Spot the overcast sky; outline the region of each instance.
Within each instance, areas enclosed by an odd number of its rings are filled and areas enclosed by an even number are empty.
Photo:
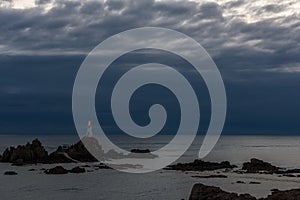
[[[4,134],[21,133],[45,134],[60,133],[75,133],[72,115],[71,98],[73,85],[77,71],[86,55],[97,45],[109,36],[129,29],[147,26],[164,27],[179,31],[193,38],[201,44],[213,58],[223,77],[226,89],[228,101],[228,110],[224,133],[229,134],[300,134],[300,2],[296,0],[256,0],[252,1],[238,0],[198,1],[176,1],[172,0],[162,1],[146,0],[114,1],[92,1],[88,0],[76,1],[52,0],[1,0],[0,7],[0,133]],[[115,64],[121,66],[129,65],[124,58]],[[142,63],[150,59],[145,54],[139,62]],[[105,122],[109,117],[102,122],[108,127],[112,127],[113,123]],[[163,60],[161,53],[157,53],[156,60]],[[134,54],[127,57],[129,61],[135,60]],[[182,62],[172,58],[173,64]],[[136,107],[140,106],[143,102],[137,102]]]

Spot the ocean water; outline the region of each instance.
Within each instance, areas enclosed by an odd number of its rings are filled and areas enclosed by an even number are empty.
[[[189,194],[192,187],[195,183],[200,182],[205,184],[218,186],[225,190],[240,193],[249,193],[258,197],[262,197],[268,195],[273,188],[283,189],[300,188],[300,178],[280,177],[276,175],[261,175],[226,173],[221,170],[219,172],[226,174],[229,178],[219,179],[209,179],[193,178],[192,175],[205,174],[214,174],[218,172],[203,172],[204,173],[191,172],[187,173],[183,172],[161,170],[145,174],[130,174],[121,172],[114,170],[96,170],[91,166],[91,171],[83,174],[49,175],[44,174],[41,169],[53,167],[57,165],[34,165],[18,167],[8,164],[0,163],[0,199],[109,199],[121,199],[128,200],[139,199],[143,200],[154,199],[163,199],[168,200],[179,199],[188,199]],[[278,166],[289,168],[300,168],[300,137],[292,136],[222,136],[213,150],[204,160],[211,161],[222,161],[227,160],[234,164],[241,166],[243,162],[247,161],[253,157],[259,158],[272,163]],[[48,152],[54,151],[58,145],[65,144],[73,144],[80,139],[74,135],[60,135],[50,136],[46,135],[36,136],[27,135],[23,136],[10,136],[0,135],[0,151],[3,152],[6,147],[13,145],[23,144],[38,137],[45,147]],[[177,162],[184,162],[193,161],[197,156],[203,138],[199,135],[190,148]],[[162,146],[169,141],[170,136],[162,136],[141,145],[144,147],[151,149]],[[115,136],[117,143],[125,148],[132,148],[141,147],[140,143],[138,144],[131,141],[127,141],[121,137]],[[258,181],[262,183],[258,185],[244,184],[236,184],[237,179],[247,183],[251,181]],[[13,176],[4,176],[3,173],[9,170],[15,170],[19,175]],[[75,166],[84,164],[62,164],[65,168],[70,169]],[[28,171],[33,168],[37,171]]]

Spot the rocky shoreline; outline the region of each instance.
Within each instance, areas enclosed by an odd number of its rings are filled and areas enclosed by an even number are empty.
[[[106,153],[104,152],[96,139],[92,137],[85,137],[76,143],[66,148],[60,146],[52,153],[48,154],[41,142],[37,139],[33,140],[32,142],[25,145],[19,145],[16,147],[10,147],[5,150],[2,155],[0,153],[0,162],[9,163],[16,166],[20,166],[28,164],[48,164],[71,163],[86,163],[90,162],[92,163],[99,162],[96,158],[93,157],[85,147],[84,144],[89,144],[103,155],[103,160],[113,158],[117,159],[126,158],[147,158],[151,159],[157,157],[156,155],[152,154],[149,149],[132,149],[129,155],[120,154],[112,150],[111,150]],[[275,166],[270,163],[252,157],[249,162],[244,162],[241,169],[232,170],[238,168],[236,165],[232,165],[229,161],[217,162],[209,162],[197,159],[189,163],[179,163],[167,166],[163,170],[190,171],[202,172],[205,171],[213,171],[223,169],[226,171],[232,171],[239,174],[247,173],[262,174],[276,174],[281,176],[294,177],[300,177],[300,169],[286,169]],[[111,168],[102,163],[100,163],[101,167],[102,168],[108,169]],[[214,178],[219,176],[207,176]]]
[[[83,142],[81,141],[67,148],[60,146],[53,152],[49,154],[37,138],[30,143],[7,148],[0,157],[0,162],[6,163],[10,163],[15,166],[38,164],[80,163],[92,163],[91,165],[87,164],[66,169],[61,166],[57,166],[47,169],[41,169],[45,174],[49,174],[59,175],[71,173],[77,173],[75,174],[90,172],[101,169],[112,169],[94,158],[85,147]],[[169,170],[179,171],[187,173],[193,172],[194,174],[190,177],[197,179],[224,179],[228,178],[228,172],[238,174],[258,174],[275,175],[281,177],[300,177],[300,169],[285,169],[259,159],[253,158],[248,162],[244,162],[241,168],[232,164],[228,161],[219,162],[209,162],[201,160],[195,160],[189,163],[180,163],[167,166],[164,170]],[[191,190],[190,200],[201,200],[208,199],[212,200],[216,199],[251,200],[258,199],[248,194],[240,194],[227,192],[217,187],[204,185],[200,183],[196,183]],[[281,191],[275,188],[270,195],[264,198],[260,198],[260,200],[291,199],[300,199],[300,189],[294,189]],[[142,157],[147,154],[150,159],[155,157],[148,149],[142,150],[133,148],[127,158],[132,158],[138,156],[138,158]],[[105,159],[111,156],[118,158],[124,158],[124,156],[111,151],[107,153],[102,152]],[[85,137],[83,141],[93,143],[94,147],[103,150],[96,140],[97,139]],[[241,184],[261,184],[257,181],[244,181],[238,180],[234,183]],[[12,171],[6,171],[3,175],[18,175],[18,172]],[[214,174],[200,174],[203,172],[211,172]],[[36,169],[31,169],[28,171],[36,171]]]
[[[265,198],[261,198],[257,199],[257,198],[252,196],[249,194],[240,194],[227,192],[222,190],[221,188],[213,186],[209,186],[199,183],[193,186],[189,199],[190,200],[296,200],[300,199],[300,189],[294,189],[283,191],[278,190],[276,189],[272,190],[272,193]]]
[[[71,163],[76,161],[83,162],[97,162],[97,159],[94,158],[83,145],[82,140],[64,150],[60,145],[55,152],[48,154],[41,142],[37,138],[31,142],[33,143],[28,143],[25,145],[19,145],[16,147],[10,147],[5,150],[0,158],[0,162],[8,163],[12,163],[12,165],[21,166],[27,164],[36,164],[40,163],[43,164],[66,163]],[[85,139],[91,140],[93,139],[87,138],[83,138]],[[69,156],[67,158],[66,154]]]
[[[95,138],[91,137],[85,137],[78,141],[77,143],[66,148],[59,146],[56,151],[49,154],[45,149],[41,142],[37,139],[33,140],[32,143],[28,143],[25,145],[19,145],[16,147],[10,147],[6,149],[0,157],[0,162],[8,163],[12,163],[12,165],[20,166],[28,164],[44,164],[67,163],[94,162],[100,162],[86,149],[84,144],[89,144],[89,148],[90,147],[100,155],[101,159],[100,161],[104,161],[110,159],[136,158],[143,158],[152,159],[157,157],[157,155],[152,154],[149,149],[142,150],[140,149],[132,149],[128,155],[124,155],[113,150],[110,150],[106,153],[103,151],[101,146]]]

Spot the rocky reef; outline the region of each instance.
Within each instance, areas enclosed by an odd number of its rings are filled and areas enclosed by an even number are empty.
[[[195,175],[191,177],[195,178],[228,178],[228,176],[224,175]]]
[[[68,171],[71,173],[77,173],[75,174],[81,173],[85,173],[86,172],[85,168],[83,168],[76,166],[78,167],[75,167]]]
[[[256,200],[258,199],[254,197],[249,194],[242,194],[232,193],[224,191],[218,187],[213,186],[209,186],[199,183],[198,183],[193,186],[189,199],[190,200],[221,200],[219,199],[226,200]],[[276,189],[271,191],[273,192],[265,198],[260,198],[257,200],[295,200],[300,199],[300,189],[293,189],[284,191],[276,190]]]
[[[220,163],[214,162],[204,162],[206,161],[196,159],[194,162],[190,163],[179,163],[174,165],[170,165],[165,168],[167,170],[171,170],[190,171],[211,171],[221,169],[232,169],[238,166],[232,165],[231,165],[229,161],[224,161]]]
[[[292,200],[296,200],[300,199],[300,189],[294,189],[282,191],[278,190],[274,189],[276,190],[273,190],[271,195],[270,195],[266,198],[260,200],[289,200],[289,199]]]
[[[144,150],[136,149],[132,149],[130,153],[126,155],[119,153],[112,149],[105,153],[102,148],[99,144],[96,138],[92,137],[84,137],[79,141],[75,144],[67,148],[63,148],[62,146],[59,146],[56,151],[55,151],[50,154],[46,151],[41,142],[37,139],[33,140],[32,143],[28,143],[25,145],[20,145],[16,147],[9,147],[4,151],[2,157],[0,154],[0,162],[4,162],[11,163],[15,165],[21,166],[25,164],[34,164],[41,163],[45,164],[64,163],[69,163],[76,162],[74,163],[85,162],[99,162],[89,151],[96,152],[99,157],[100,161],[103,161],[111,159],[136,158],[145,158],[152,159],[157,157],[157,155],[152,154],[149,149]],[[85,147],[88,146],[88,149]]]
[[[4,172],[4,175],[17,175],[18,173],[14,171],[8,171]]]
[[[32,143],[28,143],[25,145],[19,145],[16,147],[10,147],[6,149],[0,159],[1,162],[5,162],[20,166],[26,164],[34,164],[41,163],[45,164],[60,163],[83,162],[97,162],[98,160],[93,157],[85,147],[82,141],[89,143],[91,147],[96,148],[100,151],[104,153],[101,148],[96,139],[92,138],[88,138],[86,137],[81,140],[75,144],[71,146],[64,150],[60,145],[56,151],[50,154],[46,151],[41,142],[37,139],[33,140]]]
[[[83,168],[79,167],[78,166],[73,168],[70,170],[68,170],[64,168],[61,166],[56,166],[56,167],[49,169],[45,170],[44,173],[47,174],[59,175],[63,174],[72,173],[84,173],[87,171]]]
[[[158,157],[157,155],[150,153],[152,152],[148,149],[132,149],[128,155],[126,156],[129,158],[145,158],[152,159]]]
[[[253,158],[249,161],[251,162],[247,162],[243,163],[242,171],[243,169],[244,171],[245,169],[246,173],[257,173],[261,172],[268,173],[277,173],[282,169],[280,168],[275,166],[269,163],[262,160],[256,159],[257,158]]]
[[[230,193],[222,190],[218,187],[212,186],[207,186],[200,183],[198,183],[193,186],[189,199],[190,200],[235,200],[255,200],[257,199],[249,194],[241,194],[239,195],[235,193]]]
[[[67,170],[61,166],[56,166],[56,167],[49,169],[45,170],[44,173],[47,174],[67,174],[68,172],[68,170]]]
[[[249,160],[251,161],[243,163],[242,171],[243,171],[246,173],[254,173],[273,174],[280,174],[283,176],[292,177],[296,177],[298,176],[292,174],[300,174],[300,169],[286,169],[275,166],[270,163],[264,161],[259,159],[253,158]],[[240,170],[239,172],[241,172]]]
[[[103,155],[102,157],[104,158],[104,152],[96,139],[91,137],[84,137],[83,139],[76,143],[77,144],[72,145],[66,149],[63,149],[60,145],[57,150],[49,155],[47,159],[47,163],[60,163],[81,162],[97,162],[98,160],[91,155],[84,145],[84,144],[89,145],[89,147],[96,151],[100,153],[99,155]]]
[[[11,147],[6,149],[3,153],[1,160],[1,162],[7,162],[12,163],[15,165],[22,165],[25,163],[29,164],[38,163],[42,163],[47,159],[48,155],[48,153],[42,145],[40,141],[36,139],[31,142],[33,143],[28,143],[25,145],[20,145],[15,148],[16,147]]]

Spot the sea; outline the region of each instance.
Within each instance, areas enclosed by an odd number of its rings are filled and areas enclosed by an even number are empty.
[[[265,197],[270,193],[271,189],[279,189],[284,190],[294,188],[300,188],[300,177],[284,177],[276,175],[258,174],[239,174],[222,170],[210,172],[188,172],[161,170],[143,174],[134,174],[122,172],[112,169],[102,169],[98,170],[91,165],[87,173],[80,174],[48,175],[44,174],[42,170],[61,165],[67,169],[70,169],[76,166],[86,165],[86,163],[55,164],[49,165],[42,164],[21,166],[12,166],[6,163],[0,163],[0,199],[65,199],[130,200],[149,200],[153,199],[176,200],[188,199],[192,188],[195,183],[200,183],[217,186],[229,192],[248,193],[257,197]],[[202,160],[219,162],[224,161],[229,161],[239,167],[245,162],[253,158],[258,158],[284,168],[300,168],[300,136],[232,136],[227,135],[221,136],[214,149]],[[75,144],[79,139],[77,135],[65,135],[0,135],[0,153],[10,146],[15,146],[29,142],[36,138],[40,140],[49,153],[55,151],[58,146],[64,144]],[[198,154],[203,138],[202,136],[197,136],[194,142],[186,153],[175,162],[190,162],[197,158]],[[172,136],[162,135],[146,142],[142,147],[151,149],[163,146],[169,142]],[[120,136],[115,136],[114,141],[123,147],[128,149],[132,148],[141,147],[141,144],[129,141]],[[224,174],[229,178],[195,178],[194,175],[211,175],[214,174]],[[19,175],[11,176],[3,175],[5,171],[15,171]],[[261,184],[248,184],[253,181]],[[246,184],[238,184],[237,181],[241,181]]]

